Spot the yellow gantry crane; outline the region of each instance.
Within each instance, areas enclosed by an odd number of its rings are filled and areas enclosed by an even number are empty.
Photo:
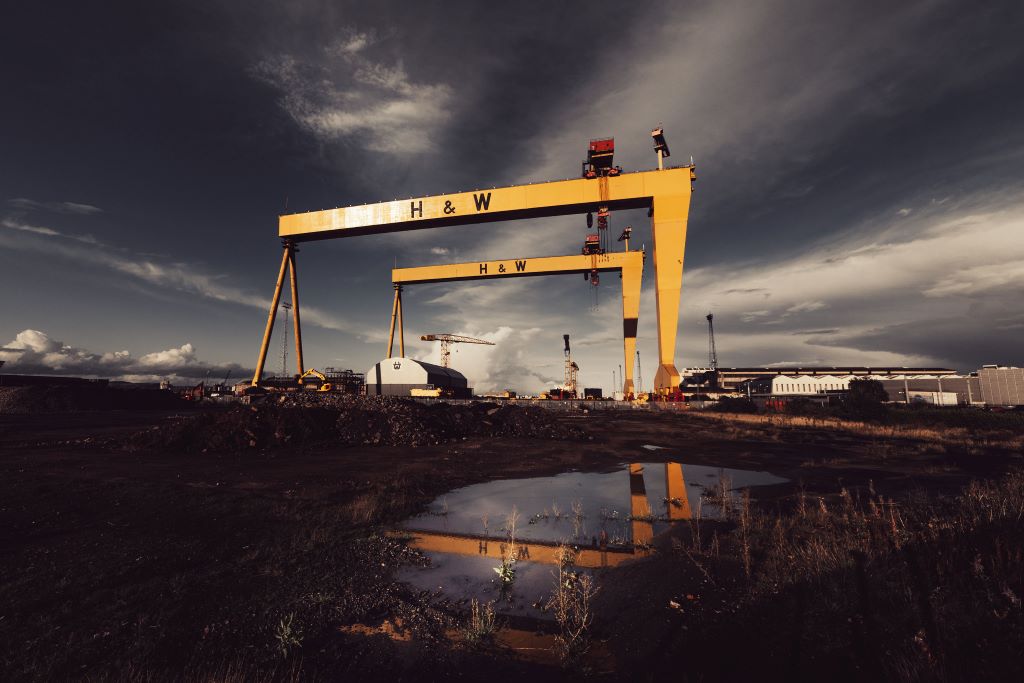
[[[303,373],[294,252],[297,242],[385,233],[627,209],[649,209],[653,239],[652,256],[655,277],[659,364],[653,384],[657,394],[676,393],[681,378],[674,362],[687,223],[695,171],[694,164],[661,169],[668,152],[662,129],[652,131],[659,168],[654,170],[598,176],[421,197],[279,216],[279,236],[284,239],[284,256],[252,385],[260,381],[287,266],[291,268],[298,370]],[[624,367],[633,367],[633,357],[629,353]]]
[[[440,334],[429,334],[420,336],[422,341],[439,341],[441,345],[442,366],[446,368],[450,367],[451,344],[456,343],[465,343],[487,345],[495,346],[494,342],[477,339],[470,337],[445,333]]]
[[[402,292],[405,286],[416,284],[539,276],[557,274],[587,274],[619,271],[622,278],[622,304],[624,344],[624,358],[631,360],[635,351],[641,289],[641,282],[645,256],[643,250],[597,254],[512,259],[393,269],[392,274],[395,294],[388,343],[387,358],[392,357],[396,327],[398,331],[400,356],[404,356]],[[624,394],[633,394],[633,364],[627,362],[623,388]]]

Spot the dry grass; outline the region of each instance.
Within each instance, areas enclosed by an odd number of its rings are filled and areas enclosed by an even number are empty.
[[[755,414],[695,412],[689,414],[699,419],[722,423],[720,433],[736,439],[749,438],[779,440],[778,430],[799,428],[828,430],[888,441],[894,439],[905,439],[929,442],[934,452],[945,452],[945,444],[962,447],[981,453],[993,449],[1024,450],[1024,430],[957,427],[938,427],[909,424],[879,424],[825,416],[804,416],[775,413]],[[744,429],[737,424],[756,425],[759,429]],[[884,441],[879,448],[888,448]]]
[[[558,563],[556,587],[547,604],[559,626],[560,632],[557,638],[560,658],[566,666],[577,666],[590,650],[590,630],[594,617],[592,603],[597,591],[593,579],[590,575],[573,571],[571,561],[572,552],[563,546],[559,552],[564,561]]]
[[[493,601],[482,604],[474,597],[471,602],[471,609],[469,621],[463,629],[463,635],[466,642],[471,645],[476,645],[490,638],[497,629],[496,619]]]
[[[769,514],[752,509],[747,495],[733,513],[734,530],[722,541],[719,559],[710,552],[685,552],[721,586],[735,581],[734,594],[745,595],[746,617],[796,620],[770,636],[783,641],[770,646],[777,652],[802,651],[819,661],[849,659],[866,674],[892,680],[1003,680],[1024,672],[1024,614],[1021,603],[1024,589],[1024,475],[1018,471],[997,482],[974,482],[954,499],[917,494],[899,502],[877,495],[871,487],[862,491],[841,490],[838,500],[812,499],[800,491],[790,512]],[[748,628],[737,623],[722,623],[723,630]]]

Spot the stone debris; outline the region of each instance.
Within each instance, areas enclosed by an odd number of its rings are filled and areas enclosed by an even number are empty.
[[[131,448],[159,448],[189,452],[238,452],[318,445],[426,446],[473,437],[516,437],[560,440],[586,438],[581,426],[560,422],[551,411],[535,408],[476,403],[454,405],[445,403],[427,404],[394,397],[369,397],[296,391],[290,394],[270,395],[261,403],[185,417],[135,435],[127,446]]]
[[[177,394],[156,389],[114,388],[101,385],[48,385],[0,387],[0,414],[28,414],[120,410],[174,410],[189,406]]]

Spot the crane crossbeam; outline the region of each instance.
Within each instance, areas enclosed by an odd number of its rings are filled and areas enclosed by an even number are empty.
[[[643,250],[597,254],[512,259],[392,269],[392,278],[396,293],[395,307],[401,324],[400,291],[406,285],[442,282],[565,274],[590,273],[594,271],[620,271],[622,275],[623,347],[627,362],[622,391],[627,395],[634,393],[632,360],[636,345],[642,274],[645,256]],[[392,355],[395,323],[393,318],[388,343],[388,358]],[[399,343],[404,349],[404,341]]]

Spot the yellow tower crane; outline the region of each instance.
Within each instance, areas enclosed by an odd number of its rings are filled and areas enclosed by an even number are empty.
[[[441,344],[442,366],[446,368],[450,367],[451,344],[456,343],[468,343],[495,346],[494,342],[477,339],[470,337],[445,333],[440,334],[429,334],[420,336],[422,341],[439,341]]]

